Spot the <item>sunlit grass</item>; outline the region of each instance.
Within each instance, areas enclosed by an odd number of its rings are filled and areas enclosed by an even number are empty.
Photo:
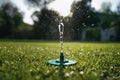
[[[64,45],[64,52],[65,58],[77,60],[78,63],[75,65],[71,66],[67,66],[62,69],[58,66],[56,66],[48,65],[47,62],[49,59],[54,59],[59,58],[59,51],[60,53],[59,46],[59,42],[54,42],[36,41],[38,42],[32,41],[20,41],[22,42],[16,41],[1,41],[0,44],[0,80],[63,80],[61,79],[68,80],[119,80],[120,78],[120,43],[91,43],[71,42],[65,42]]]

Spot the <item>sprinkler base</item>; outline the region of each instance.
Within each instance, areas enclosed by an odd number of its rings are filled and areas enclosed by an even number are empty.
[[[64,61],[60,61],[59,59],[51,59],[53,60],[48,60],[48,62],[49,64],[59,66],[59,65],[66,66],[73,65],[77,63],[77,61],[75,60],[64,59]]]

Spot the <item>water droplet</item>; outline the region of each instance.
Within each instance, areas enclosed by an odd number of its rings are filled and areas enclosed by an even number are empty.
[[[59,71],[57,70],[54,72],[57,73]]]
[[[73,74],[74,72],[75,71],[71,71],[70,74]]]
[[[37,48],[38,51],[40,48]]]
[[[37,75],[35,78],[37,80],[41,79],[39,78],[41,77]]]
[[[94,24],[90,25],[92,26],[96,25]]]
[[[83,74],[85,72],[81,71],[80,70],[80,74]]]
[[[83,53],[79,52],[79,56],[80,55]]]
[[[97,73],[95,72],[93,72],[94,76],[97,76]]]
[[[82,25],[85,27],[86,27],[86,25]]]
[[[90,18],[90,16],[87,16],[87,18]]]
[[[50,71],[49,70],[45,73],[49,73]]]
[[[79,6],[77,7],[75,8],[78,9],[81,7]]]
[[[117,52],[118,56],[120,53],[118,52]]]
[[[85,23],[82,23],[83,26],[86,27]]]
[[[65,73],[65,76],[68,77],[71,75],[69,73]]]
[[[7,52],[9,53],[11,51],[8,50]]]
[[[85,23],[82,23],[82,25],[85,25]]]

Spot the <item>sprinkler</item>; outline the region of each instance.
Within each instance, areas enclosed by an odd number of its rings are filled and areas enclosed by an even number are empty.
[[[62,21],[62,19],[59,23],[58,27],[59,31],[60,39],[60,57],[58,59],[54,59],[48,60],[48,63],[52,65],[55,65],[60,66],[58,65],[62,66],[73,65],[77,63],[77,61],[75,60],[65,59],[63,51],[63,39],[64,29],[64,25]]]

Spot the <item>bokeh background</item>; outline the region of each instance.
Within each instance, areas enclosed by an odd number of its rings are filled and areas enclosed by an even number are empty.
[[[49,40],[58,40],[59,38],[58,25],[60,20],[63,19],[63,22],[65,26],[64,36],[64,40],[79,41],[100,41],[104,42],[111,41],[120,41],[120,1],[118,0],[103,0],[99,1],[97,0],[72,0],[68,1],[66,0],[65,1],[61,0],[0,0],[0,39],[30,39]]]

